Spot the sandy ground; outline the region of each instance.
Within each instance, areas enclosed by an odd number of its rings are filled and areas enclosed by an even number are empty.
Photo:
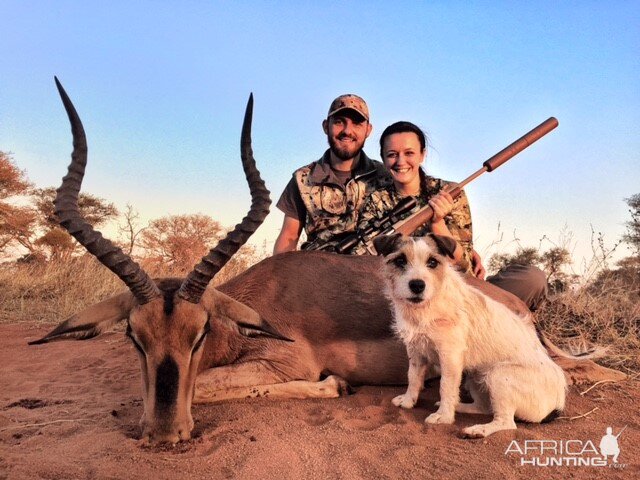
[[[407,412],[391,405],[391,398],[404,391],[402,387],[361,387],[351,396],[331,400],[251,401],[194,407],[195,430],[191,441],[173,446],[150,447],[140,443],[138,421],[142,413],[138,359],[121,332],[114,332],[86,342],[71,341],[28,347],[26,342],[41,336],[47,329],[26,324],[0,325],[0,479],[139,479],[202,478],[276,479],[445,478],[450,479],[511,478],[640,478],[640,416],[638,409],[639,381],[599,385],[583,395],[579,394],[589,386],[571,387],[566,413],[568,417],[594,412],[576,420],[560,419],[545,425],[519,424],[517,431],[500,432],[485,440],[464,440],[455,436],[460,428],[488,418],[460,414],[453,426],[424,426],[423,421],[437,399],[437,381],[425,389],[416,408]],[[563,455],[590,459],[588,440],[597,447],[608,425],[617,433],[626,424],[627,428],[619,439],[620,453],[617,466],[543,466],[521,465],[521,459],[540,457],[538,440],[548,440],[547,449],[568,441],[571,454]],[[524,456],[506,449],[516,449],[513,440],[523,450],[526,444],[535,449]]]

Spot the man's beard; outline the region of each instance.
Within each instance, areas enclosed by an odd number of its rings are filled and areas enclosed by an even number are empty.
[[[353,151],[349,149],[338,146],[335,141],[333,137],[328,136],[328,141],[330,149],[335,156],[341,160],[345,161],[353,158],[357,156],[361,151],[364,145],[364,141],[361,145],[354,144],[355,147]]]

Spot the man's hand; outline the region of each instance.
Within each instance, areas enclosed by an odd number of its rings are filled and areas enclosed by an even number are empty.
[[[481,257],[475,249],[472,252],[472,261],[473,275],[480,279],[484,280],[486,273],[486,271],[482,263]]]

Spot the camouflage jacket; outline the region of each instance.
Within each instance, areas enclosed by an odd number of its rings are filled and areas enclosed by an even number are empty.
[[[358,165],[353,173],[353,177],[345,184],[337,178],[330,165],[329,150],[327,150],[321,159],[295,171],[294,175],[299,191],[307,212],[305,227],[308,242],[323,242],[341,233],[354,231],[359,220],[359,213],[366,199],[375,191],[388,189],[392,183],[390,176],[381,162],[371,160],[362,151]]]
[[[463,248],[463,264],[466,260],[467,270],[470,270],[473,249],[472,234],[472,225],[470,209],[464,190],[455,200],[453,210],[444,220],[452,236]],[[396,191],[393,185],[389,187],[375,191],[366,200],[361,212],[358,228],[363,229],[370,220],[383,218],[384,214],[393,208],[402,198]],[[421,194],[416,198],[417,205],[412,212],[407,213],[407,216],[428,204],[429,199],[435,195],[445,186],[453,183],[425,175],[421,172]],[[425,224],[415,231],[411,236],[422,236],[430,232],[430,224]]]

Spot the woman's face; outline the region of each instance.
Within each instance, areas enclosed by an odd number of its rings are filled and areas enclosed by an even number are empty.
[[[425,156],[425,151],[421,150],[420,142],[417,135],[412,132],[404,132],[390,135],[384,140],[383,149],[383,160],[384,164],[391,174],[395,182],[399,184],[406,185],[412,184],[419,185],[419,167],[423,163]]]

